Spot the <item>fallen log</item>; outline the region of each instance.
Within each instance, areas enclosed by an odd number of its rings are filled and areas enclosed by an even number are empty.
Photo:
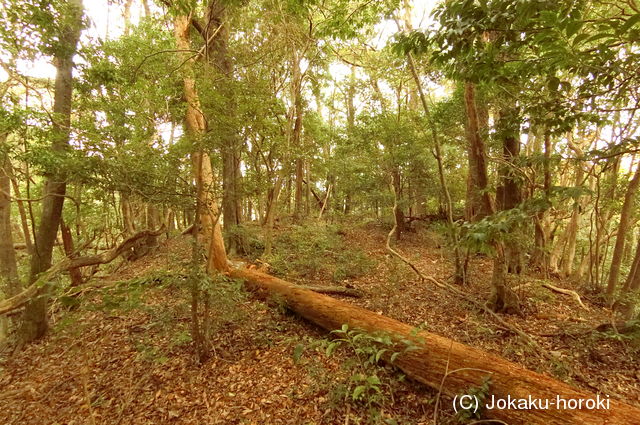
[[[608,404],[606,409],[587,409],[587,400],[596,400],[597,395],[576,388],[545,375],[528,370],[499,356],[462,344],[432,333],[422,331],[418,332],[411,326],[351,304],[305,289],[266,274],[246,269],[232,269],[225,272],[232,277],[244,280],[249,288],[272,295],[277,295],[286,302],[288,307],[306,319],[328,330],[340,329],[343,324],[369,332],[381,332],[411,341],[418,348],[400,354],[394,362],[406,375],[451,397],[460,394],[468,394],[470,389],[481,385],[485,377],[491,377],[490,394],[487,398],[489,408],[494,400],[549,400],[549,406],[536,407],[528,409],[487,409],[486,416],[507,422],[511,425],[563,425],[570,424],[593,425],[640,425],[640,408],[599,395]],[[572,408],[573,399],[577,403],[582,400],[580,408]]]

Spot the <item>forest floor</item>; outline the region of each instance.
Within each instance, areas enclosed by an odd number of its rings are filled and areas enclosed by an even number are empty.
[[[93,281],[81,296],[60,298],[52,307],[52,330],[46,338],[12,355],[0,355],[0,424],[347,424],[432,424],[436,392],[409,381],[387,367],[374,372],[345,345],[326,355],[330,342],[325,332],[286,311],[277,300],[258,301],[234,282],[212,282],[210,333],[211,357],[201,365],[195,361],[190,334],[190,310],[188,284],[190,242],[187,236],[164,240],[155,252],[137,261],[125,264]],[[287,279],[308,284],[345,284],[362,290],[364,297],[345,299],[379,313],[499,355],[582,388],[599,392],[640,406],[640,352],[636,342],[619,335],[593,331],[595,327],[610,320],[609,314],[575,282],[555,280],[554,285],[579,291],[588,310],[581,309],[573,298],[541,288],[542,279],[518,277],[519,295],[525,300],[525,317],[505,316],[505,320],[522,328],[558,359],[552,364],[541,359],[520,338],[495,323],[481,311],[449,293],[419,281],[410,269],[386,255],[384,244],[388,228],[377,224],[356,226],[343,226],[330,237],[340,238],[340,246],[325,245],[326,256],[316,252],[314,266],[294,273],[288,268],[292,262],[282,255],[274,272],[288,269]],[[406,234],[396,246],[419,266],[425,274],[444,280],[450,277],[451,265],[440,247],[438,234],[425,230]],[[480,300],[487,299],[492,262],[479,256],[471,261],[468,292]],[[372,373],[380,377],[380,393],[368,390],[358,402],[351,399],[358,375]],[[317,262],[342,256],[347,255],[346,269],[324,270]],[[446,402],[438,414],[438,424],[458,424]]]

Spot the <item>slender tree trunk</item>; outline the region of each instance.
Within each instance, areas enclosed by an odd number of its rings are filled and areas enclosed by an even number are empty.
[[[17,179],[15,177],[12,164],[8,162],[5,169],[11,180],[11,186],[15,195],[17,205],[24,239],[28,255],[33,255],[34,250],[32,241],[31,232],[28,222],[27,213],[26,209],[22,200]]]
[[[618,307],[625,319],[629,320],[634,319],[636,315],[635,312],[640,294],[640,238],[639,238],[631,268],[621,292],[621,306]]]
[[[8,155],[0,152],[0,288],[9,299],[20,291],[21,287],[18,275],[17,263],[14,246],[11,223],[11,188],[10,177],[7,170],[10,165],[10,161]],[[6,138],[6,133],[0,136],[0,147],[4,142]]]
[[[60,48],[56,49],[54,60],[56,70],[55,89],[53,111],[53,126],[51,134],[51,148],[54,153],[61,154],[68,149],[71,115],[73,83],[73,57],[76,51],[81,29],[83,12],[82,0],[69,0],[68,16],[63,20],[65,24],[59,37]],[[53,249],[61,218],[64,198],[66,191],[65,176],[59,171],[46,175],[40,222],[36,232],[34,255],[32,255],[29,281],[34,283],[39,274],[45,271],[51,266]],[[47,330],[47,319],[46,315],[48,300],[46,289],[42,296],[33,300],[26,306],[20,331],[21,338],[26,342],[41,338]]]
[[[394,191],[395,206],[393,209],[394,219],[396,226],[395,236],[396,240],[400,240],[402,233],[406,231],[405,224],[405,217],[401,207],[400,206],[400,202],[402,198],[402,190],[401,173],[399,167],[395,166],[392,172],[392,187]]]
[[[609,276],[607,286],[607,296],[612,300],[619,278],[620,272],[627,234],[629,228],[629,224],[633,211],[633,207],[636,193],[640,184],[640,163],[635,172],[633,177],[630,181],[626,192],[620,216],[620,220],[617,233],[615,245],[612,257]]]
[[[468,143],[469,165],[469,171],[471,178],[472,195],[469,197],[473,203],[470,214],[470,221],[474,221],[479,220],[491,214],[493,207],[488,192],[488,180],[486,162],[485,146],[482,138],[479,118],[475,100],[476,94],[475,85],[470,82],[465,82],[464,89],[464,99],[467,122],[466,131]]]
[[[130,16],[132,3],[133,3],[133,0],[125,0],[124,8],[123,12],[124,28],[124,36],[128,36],[130,34],[131,24]]]
[[[291,133],[291,148],[295,150],[295,186],[294,209],[293,216],[295,221],[299,222],[303,216],[303,191],[304,169],[304,160],[302,154],[302,136],[301,138],[303,119],[302,84],[302,75],[300,65],[301,58],[294,45],[293,49],[292,66],[292,83],[291,93],[293,105],[292,117],[294,121]]]
[[[62,219],[60,225],[61,232],[64,252],[67,257],[72,258],[75,254],[75,249],[72,235],[71,230]],[[72,268],[68,269],[70,277],[72,286],[78,286],[82,284],[83,280],[81,272],[79,268]]]
[[[531,262],[532,266],[536,267],[544,271],[545,276],[548,276],[550,267],[550,260],[548,251],[550,235],[547,209],[546,207],[539,210],[536,214],[534,225],[534,247]],[[547,203],[549,202],[551,193],[551,153],[552,147],[549,133],[545,131],[544,137],[543,162],[543,182],[544,198]]]
[[[145,14],[145,17],[150,17],[151,15],[151,13],[148,0],[142,0],[142,2]]]
[[[273,240],[273,231],[277,212],[279,196],[283,185],[283,180],[279,174],[276,178],[273,188],[269,190],[269,195],[267,201],[265,216],[266,235],[265,242],[265,247],[264,256],[270,256],[272,252]]]
[[[432,118],[425,94],[411,53],[407,53],[407,57],[414,81],[416,84],[423,108],[431,130],[431,134],[434,144],[435,156],[438,166],[438,173],[440,182],[441,190],[446,202],[446,212],[451,242],[453,246],[454,254],[454,282],[459,284],[465,282],[465,273],[464,266],[461,260],[458,243],[459,243],[453,217],[453,204],[449,190],[443,164],[440,140],[435,123]]]

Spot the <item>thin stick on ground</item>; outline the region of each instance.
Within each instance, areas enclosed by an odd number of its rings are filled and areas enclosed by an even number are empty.
[[[449,290],[449,291],[479,308],[491,316],[497,322],[505,328],[521,337],[530,344],[537,348],[547,359],[554,359],[554,357],[527,334],[517,327],[508,323],[483,303],[479,302],[456,287],[450,284],[438,280],[421,272],[413,263],[397,251],[391,247],[391,237],[396,232],[397,224],[394,219],[394,225],[387,236],[386,243],[386,248],[389,253],[398,258],[406,264],[411,267],[414,272],[420,277],[422,281],[428,281],[440,288]],[[393,216],[396,217],[395,213],[397,208],[397,201],[394,197]]]

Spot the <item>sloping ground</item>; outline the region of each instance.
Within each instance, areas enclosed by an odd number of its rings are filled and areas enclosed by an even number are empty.
[[[251,298],[240,291],[225,294],[237,297],[226,305],[213,303],[218,312],[214,317],[215,329],[211,337],[213,346],[211,358],[201,366],[195,362],[189,336],[189,306],[183,276],[169,271],[183,271],[190,250],[187,238],[167,242],[153,255],[126,266],[100,284],[107,288],[92,294],[77,310],[55,313],[53,330],[47,338],[0,363],[0,424],[287,424],[366,423],[371,416],[365,404],[344,403],[344,388],[354,370],[344,349],[326,357],[323,332],[285,312],[275,301],[271,306]],[[393,395],[381,401],[382,417],[408,424],[427,423],[431,409],[424,407],[434,398],[431,393],[415,384],[389,381]],[[297,347],[302,350],[298,359],[293,359]]]
[[[190,249],[187,237],[166,242],[152,255],[125,266],[110,277],[96,283],[104,288],[86,293],[79,308],[68,310],[54,305],[54,328],[48,338],[9,358],[0,360],[0,424],[8,424],[314,424],[348,424],[367,423],[374,417],[365,402],[351,402],[345,388],[353,389],[351,378],[362,369],[346,347],[327,357],[327,343],[322,331],[282,311],[277,299],[265,304],[232,287],[213,296],[212,358],[200,366],[195,362],[189,338],[189,306],[185,280]],[[586,389],[598,391],[640,406],[640,372],[637,352],[632,342],[586,331],[608,320],[607,312],[585,299],[590,311],[581,310],[570,297],[557,295],[531,284],[521,291],[528,297],[526,318],[508,317],[559,358],[555,364],[540,361],[513,335],[500,328],[474,308],[416,278],[406,267],[389,258],[384,251],[385,229],[375,226],[355,227],[343,233],[345,243],[364,249],[376,262],[367,275],[344,281],[366,292],[363,298],[350,301],[410,324],[421,325],[434,332],[498,354],[536,370],[549,373]],[[411,383],[397,382],[394,375],[381,370],[385,397],[368,398],[388,423],[419,424],[432,423],[434,393]],[[428,274],[445,280],[451,269],[438,248],[435,234],[408,234],[398,246]],[[489,290],[490,263],[482,258],[472,262],[470,292],[483,300]],[[456,423],[445,411],[440,413],[439,423]],[[570,288],[570,282],[555,282],[559,286]]]
[[[345,237],[349,244],[360,246],[378,260],[376,270],[367,276],[347,282],[365,292],[365,297],[352,301],[364,307],[409,324],[413,324],[463,343],[495,353],[535,371],[547,373],[578,387],[608,395],[640,406],[640,336],[636,335],[634,339],[611,333],[592,332],[595,327],[611,321],[610,313],[587,296],[581,296],[589,310],[581,309],[572,297],[554,293],[540,286],[542,282],[530,277],[512,277],[514,286],[523,285],[516,293],[525,301],[525,317],[503,316],[507,321],[520,327],[558,359],[553,365],[530,352],[517,336],[495,324],[479,310],[451,294],[442,291],[427,282],[421,283],[412,271],[388,257],[384,249],[386,234],[384,230],[374,225],[364,228],[355,228],[348,231]],[[398,246],[425,274],[441,279],[448,279],[454,270],[437,246],[437,235],[427,232],[405,234]],[[490,291],[491,261],[485,258],[476,258],[470,263],[468,291],[480,300],[486,300]],[[585,289],[568,280],[551,282],[565,289],[574,289],[583,294]]]

